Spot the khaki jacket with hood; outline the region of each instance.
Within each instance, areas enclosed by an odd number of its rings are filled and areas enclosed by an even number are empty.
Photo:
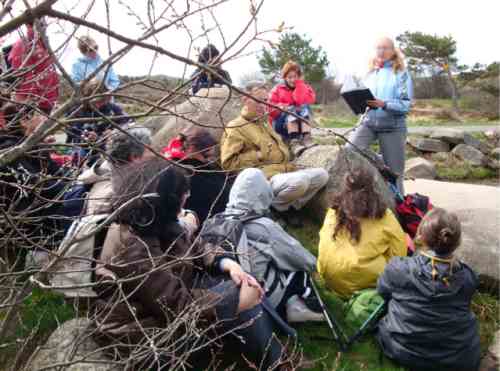
[[[290,156],[289,149],[278,134],[271,128],[265,120],[257,120],[255,114],[251,114],[244,108],[239,117],[229,123],[226,128],[221,140],[221,163],[224,170],[240,171],[246,168],[260,168],[264,173],[268,179],[277,174],[291,172],[296,170],[295,166],[290,162]]]

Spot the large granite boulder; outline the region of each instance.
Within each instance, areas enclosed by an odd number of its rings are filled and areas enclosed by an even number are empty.
[[[226,87],[219,88],[201,89],[196,96],[190,97],[185,101],[177,105],[172,107],[170,111],[164,112],[157,116],[152,117],[145,122],[144,126],[149,128],[152,132],[153,136],[153,148],[158,150],[166,146],[171,138],[178,134],[181,130],[197,125],[206,129],[211,132],[214,137],[219,140],[223,130],[224,125],[239,115],[240,109],[239,99]]]
[[[415,157],[408,160],[405,165],[405,174],[407,177],[414,178],[435,179],[437,176],[437,172],[434,164],[424,158],[419,157]]]
[[[35,371],[41,369],[45,369],[55,365],[64,366],[59,368],[68,371],[118,371],[123,369],[110,361],[94,340],[88,330],[91,325],[90,320],[83,318],[76,318],[66,322],[53,332],[45,344],[36,349],[27,369]]]
[[[409,145],[419,151],[424,152],[434,152],[432,153],[441,152],[448,152],[450,149],[450,144],[444,141],[436,139],[423,138],[419,137],[409,137],[408,141]]]
[[[474,166],[481,166],[485,164],[486,160],[486,156],[479,150],[469,145],[465,144],[459,144],[453,149],[452,153],[456,156],[464,161],[469,163]]]
[[[430,135],[430,139],[435,139],[447,142],[448,143],[457,145],[458,144],[464,143],[464,139],[466,135],[465,131],[460,129],[452,128],[439,128],[433,130]]]
[[[351,169],[365,168],[372,173],[376,183],[376,187],[378,192],[393,209],[394,207],[394,196],[388,187],[385,181],[376,168],[365,158],[355,151],[334,145],[318,145],[307,150],[295,161],[298,166],[307,168],[316,167],[322,167],[328,171],[330,178],[324,190],[320,192],[310,201],[306,207],[317,220],[322,222],[328,207],[329,201],[340,189],[345,174]]]
[[[500,234],[498,233],[500,225],[500,187],[435,181],[431,180],[418,179],[414,181],[405,181],[405,188],[408,193],[419,193],[429,196],[434,206],[444,208],[457,214],[462,224],[462,244],[457,251],[457,256],[475,270],[480,276],[483,283],[493,288],[497,288],[500,280],[500,267],[498,263],[500,259]]]

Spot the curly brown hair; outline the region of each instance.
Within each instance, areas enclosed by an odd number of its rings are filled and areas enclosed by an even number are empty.
[[[348,231],[352,240],[356,242],[360,240],[362,231],[361,230],[360,219],[364,218],[375,219],[379,219],[383,217],[388,207],[381,196],[376,190],[373,175],[368,171],[364,169],[350,171],[345,175],[343,181],[340,192],[332,200],[332,204],[331,208],[336,211],[337,221],[333,235],[334,240],[340,231],[344,229]]]

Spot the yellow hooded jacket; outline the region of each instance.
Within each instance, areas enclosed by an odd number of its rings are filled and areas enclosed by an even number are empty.
[[[240,171],[246,168],[260,168],[264,173],[268,179],[279,173],[285,173],[297,170],[290,161],[290,154],[288,148],[279,135],[271,128],[270,128],[266,120],[256,121],[255,115],[250,115],[244,107],[239,117],[229,123],[226,127],[221,140],[221,163],[224,170]]]
[[[320,234],[318,270],[327,287],[335,292],[343,298],[348,298],[356,291],[368,288],[375,288],[379,276],[383,271],[388,261],[395,256],[406,256],[407,251],[405,235],[398,221],[391,210],[387,209],[384,216],[380,219],[361,219],[361,236],[358,243],[352,240],[348,231],[342,229],[334,240],[333,235],[337,221],[336,212],[330,208],[327,214]]]

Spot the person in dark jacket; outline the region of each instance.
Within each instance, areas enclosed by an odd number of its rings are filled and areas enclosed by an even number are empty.
[[[217,76],[211,74],[199,69],[197,69],[192,76],[194,79],[192,85],[192,94],[195,96],[200,89],[209,89],[215,87],[226,85],[227,83]],[[198,63],[208,65],[213,69],[221,76],[230,83],[232,82],[231,78],[228,72],[223,69],[219,66],[214,66],[220,54],[219,50],[213,44],[209,44],[202,49],[198,58]]]
[[[106,138],[113,128],[113,124],[123,126],[131,122],[130,118],[119,105],[113,103],[110,95],[106,95],[108,92],[108,87],[100,80],[95,79],[88,83],[82,91],[84,97],[90,97],[94,95],[104,95],[104,96],[77,106],[72,108],[67,114],[67,118],[73,120],[72,124],[66,131],[67,136],[66,143],[75,144],[74,159],[74,164],[78,164],[87,158],[89,166],[93,165],[99,158],[99,153],[104,151]]]
[[[393,258],[386,267],[378,282],[377,290],[389,304],[386,316],[380,321],[377,337],[385,355],[402,365],[412,370],[433,371],[476,371],[480,360],[480,347],[477,321],[470,307],[472,298],[478,285],[478,278],[470,268],[452,255],[461,242],[461,227],[457,216],[442,209],[436,208],[424,217],[419,228],[418,237],[426,249],[411,258]]]
[[[177,137],[172,140],[167,148],[163,152],[164,156],[179,163],[182,167],[190,179],[191,187],[191,193],[185,204],[186,209],[196,212],[201,226],[208,217],[224,211],[229,198],[229,194],[234,178],[227,173],[221,170],[216,161],[216,153],[217,143],[213,136],[205,129],[194,126],[181,132]],[[177,143],[181,148],[177,148]]]
[[[143,163],[130,165],[129,177],[122,184],[117,201],[114,205],[120,230],[116,240],[104,246],[100,259],[103,264],[99,277],[121,283],[110,287],[102,283],[96,309],[97,339],[111,341],[130,350],[137,346],[136,369],[180,369],[189,366],[194,348],[203,349],[213,346],[223,346],[229,338],[236,341],[241,353],[266,370],[279,363],[284,350],[273,334],[279,325],[286,329],[286,324],[280,323],[276,313],[264,308],[263,290],[254,278],[243,271],[239,264],[217,247],[190,239],[179,218],[189,191],[189,182],[183,173],[163,159],[156,158]]]
[[[63,179],[64,171],[50,157],[49,151],[40,146],[35,146],[15,160],[0,168],[0,209],[4,210],[9,216],[9,222],[4,218],[0,218],[0,229],[3,234],[12,236],[11,240],[16,241],[15,246],[9,246],[19,260],[20,267],[28,250],[39,248],[48,249],[55,248],[62,237],[61,219],[54,216],[61,216],[62,195],[67,182]],[[0,151],[6,150],[22,143],[46,119],[43,115],[38,113],[32,108],[24,105],[6,104],[1,111],[5,121],[0,129]]]

